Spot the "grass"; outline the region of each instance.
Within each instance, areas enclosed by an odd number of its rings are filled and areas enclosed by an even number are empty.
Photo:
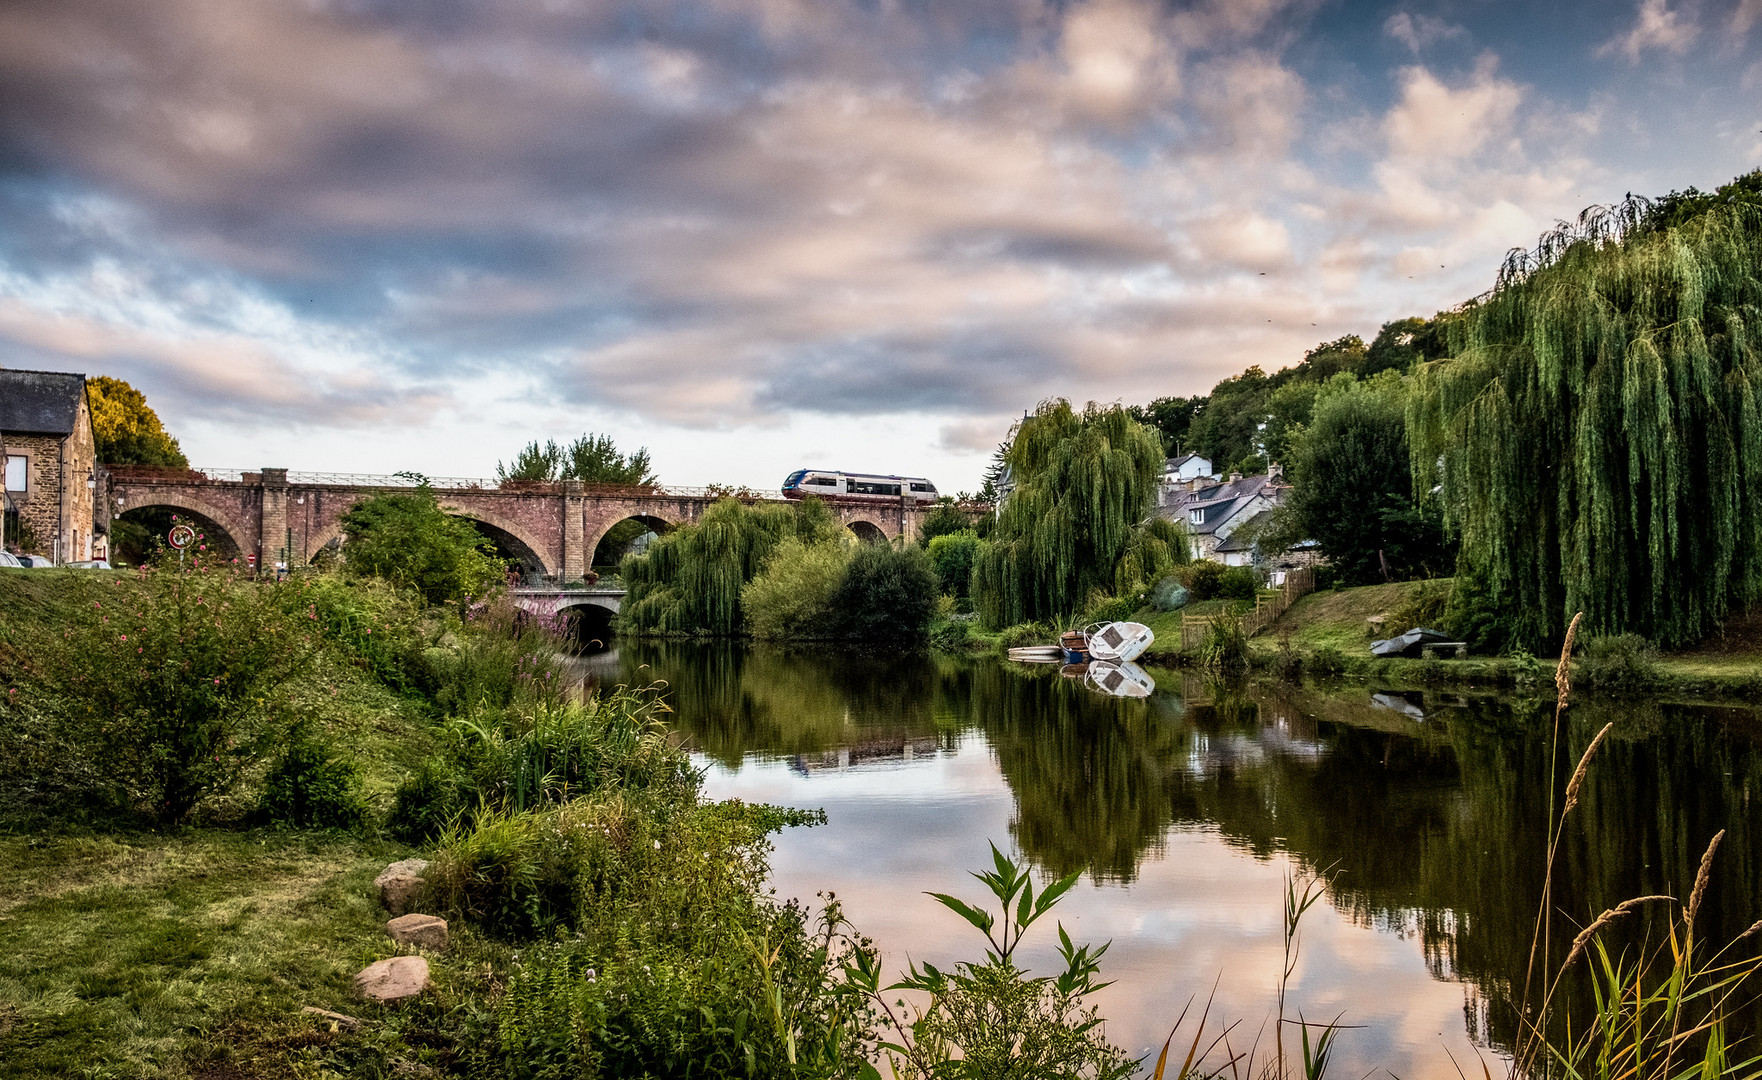
[[[405,1039],[409,1023],[422,1024],[420,1013],[392,1015],[353,996],[351,976],[367,963],[405,951],[386,937],[372,877],[408,849],[382,842],[293,833],[190,831],[174,835],[0,836],[0,863],[9,868],[0,885],[0,952],[8,961],[0,975],[0,1057],[8,1077],[242,1077],[298,1074],[335,1053],[422,1057]],[[431,958],[438,1007],[475,978],[469,967],[474,950],[469,935],[448,959]],[[307,1004],[368,1020],[370,1030],[343,1043],[327,1022],[299,1011]]]

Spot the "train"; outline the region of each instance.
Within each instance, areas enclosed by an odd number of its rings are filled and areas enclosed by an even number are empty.
[[[787,498],[797,499],[812,495],[894,500],[908,498],[918,502],[935,502],[939,497],[937,490],[929,480],[917,477],[853,473],[836,470],[800,469],[790,474],[783,483],[782,494]]]

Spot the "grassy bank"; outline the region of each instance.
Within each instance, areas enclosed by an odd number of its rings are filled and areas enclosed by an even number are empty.
[[[1394,686],[1450,685],[1530,688],[1549,683],[1559,657],[1524,654],[1443,659],[1380,659],[1369,654],[1370,642],[1419,625],[1436,625],[1443,612],[1449,581],[1399,583],[1322,591],[1300,598],[1277,622],[1248,641],[1248,660],[1253,668],[1269,671],[1288,669],[1293,655],[1308,674],[1370,679]],[[1623,687],[1669,698],[1762,701],[1762,612],[1751,612],[1729,619],[1722,633],[1694,648],[1644,657]],[[1181,619],[1188,614],[1217,614],[1197,605],[1172,613],[1142,609],[1132,616],[1152,627],[1158,641],[1146,661],[1178,668],[1194,661],[1179,651]],[[1586,688],[1598,688],[1600,671],[1582,658],[1574,661],[1575,675]]]

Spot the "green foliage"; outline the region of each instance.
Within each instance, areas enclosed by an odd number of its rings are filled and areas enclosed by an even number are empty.
[[[972,639],[972,621],[968,619],[942,619],[932,623],[929,634],[929,643],[932,648],[944,651],[954,652],[964,650]]]
[[[937,502],[920,526],[917,539],[920,546],[927,548],[938,537],[973,530],[973,515],[957,506],[953,500],[944,497]]]
[[[769,808],[730,803],[694,805],[663,822],[608,805],[570,807],[539,826],[574,865],[576,887],[575,936],[528,949],[497,1006],[496,1044],[504,1075],[524,1079],[586,1076],[855,1077],[874,1074],[865,1062],[873,1047],[871,1011],[861,998],[844,990],[839,975],[843,966],[874,958],[868,943],[848,933],[838,905],[831,901],[817,925],[798,903],[777,903],[765,897],[767,833],[784,824],[809,820]]]
[[[983,543],[976,532],[967,529],[936,536],[927,544],[927,552],[937,577],[939,589],[944,596],[968,597],[973,567]]]
[[[1590,637],[1583,643],[1583,656],[1575,672],[1575,677],[1587,687],[1611,694],[1634,694],[1644,692],[1659,685],[1660,675],[1657,667],[1658,651],[1654,645],[1638,634]]]
[[[1198,659],[1201,666],[1210,671],[1225,675],[1232,675],[1246,670],[1248,666],[1248,648],[1247,637],[1240,619],[1229,615],[1213,616],[1207,627],[1205,635],[1198,647]]]
[[[745,631],[741,589],[757,576],[774,547],[790,536],[808,545],[837,539],[844,533],[830,511],[816,498],[785,504],[746,504],[731,498],[717,501],[696,524],[684,526],[656,540],[644,553],[625,556],[619,567],[628,590],[620,614],[625,625],[642,633],[731,636]]]
[[[1291,531],[1318,542],[1344,582],[1357,585],[1383,581],[1384,559],[1395,579],[1433,575],[1448,571],[1448,553],[1443,541],[1441,511],[1432,500],[1415,499],[1406,429],[1407,382],[1393,373],[1360,382],[1349,375],[1336,376],[1317,398],[1312,424],[1295,443],[1290,475],[1293,488],[1286,507]]]
[[[973,874],[990,889],[998,906],[995,912],[941,892],[929,894],[984,935],[987,943],[983,962],[961,962],[948,971],[914,961],[904,980],[882,989],[875,955],[857,950],[845,967],[847,981],[887,1013],[896,1041],[883,1042],[895,1075],[919,1080],[1062,1077],[1120,1080],[1133,1074],[1140,1062],[1107,1040],[1099,1013],[1086,999],[1109,984],[1096,981],[1106,949],[1075,945],[1062,925],[1057,926],[1064,969],[1055,976],[1032,977],[1015,963],[1014,954],[1026,932],[1078,882],[1076,873],[1045,884],[1037,895],[1029,873],[993,847],[994,869]],[[929,996],[929,1005],[908,1023],[889,1009],[883,995],[903,988]]]
[[[923,639],[936,609],[938,593],[937,579],[928,555],[920,547],[908,544],[898,548],[881,543],[860,545],[850,560],[831,602],[840,636],[851,641],[914,641]]]
[[[1195,603],[1217,599],[1253,600],[1259,588],[1259,578],[1250,567],[1230,567],[1208,560],[1199,560],[1191,563],[1175,572],[1176,579],[1188,590],[1190,600]]]
[[[626,456],[618,451],[611,436],[589,432],[563,447],[551,439],[542,445],[535,440],[518,452],[511,463],[497,465],[497,482],[556,482],[564,480],[578,480],[586,483],[631,486],[652,486],[659,482],[652,469],[648,449],[642,448]]]
[[[424,484],[409,494],[381,495],[361,500],[340,518],[345,537],[346,572],[352,577],[377,577],[420,594],[428,603],[463,605],[487,595],[502,579],[506,566],[488,553],[492,545],[468,521],[445,514],[431,488]]]
[[[1165,455],[1171,458],[1185,452],[1190,429],[1195,416],[1205,407],[1207,400],[1204,396],[1189,397],[1168,397],[1155,399],[1146,406],[1130,406],[1127,411],[1132,418],[1156,430],[1160,437]]]
[[[78,781],[122,806],[162,822],[179,824],[232,787],[280,741],[289,724],[275,702],[275,691],[303,668],[315,651],[309,634],[288,614],[290,589],[208,570],[197,560],[190,571],[150,570],[135,578],[112,577],[85,609],[50,629],[39,623],[14,628],[7,640],[9,677],[25,685],[52,719],[53,736],[79,753]]]
[[[759,575],[741,589],[741,601],[748,631],[756,637],[783,639],[826,639],[838,636],[839,622],[834,600],[850,565],[857,546],[839,537],[808,544],[792,536],[775,545]]]
[[[86,388],[97,460],[103,464],[156,466],[188,468],[188,461],[177,441],[166,432],[159,417],[147,403],[144,395],[125,381],[107,376],[95,376],[87,379]]]
[[[1023,421],[1007,455],[1017,486],[1002,506],[994,533],[976,561],[972,579],[975,602],[989,626],[1059,617],[1073,612],[1093,590],[1120,592],[1153,580],[1188,557],[1180,534],[1159,518],[1143,526],[1155,502],[1164,459],[1158,436],[1118,407],[1090,405],[1079,413],[1063,400],[1044,401],[1034,416]]]
[[[1696,641],[1762,592],[1762,410],[1756,390],[1762,362],[1751,330],[1762,317],[1762,208],[1733,200],[1680,222],[1618,234],[1626,210],[1582,215],[1579,224],[1546,236],[1534,255],[1513,256],[1495,292],[1463,313],[1452,329],[1453,360],[1424,366],[1409,407],[1410,451],[1416,488],[1440,483],[1447,522],[1461,537],[1462,567],[1485,576],[1494,603],[1515,611],[1514,638],[1531,649],[1560,641],[1569,613],[1582,610],[1590,633],[1635,631],[1669,646]]]
[[[258,809],[259,816],[270,823],[305,828],[356,830],[366,821],[367,809],[361,786],[361,767],[351,758],[341,755],[314,737],[304,725],[295,729],[281,755],[266,775]]]

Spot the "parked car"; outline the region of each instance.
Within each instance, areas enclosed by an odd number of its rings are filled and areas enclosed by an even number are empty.
[[[18,555],[17,558],[23,568],[48,568],[54,565],[51,559],[45,556],[37,555]]]
[[[107,570],[112,569],[111,564],[106,560],[86,560],[71,563],[66,565],[73,568]]]
[[[0,568],[22,568],[23,565],[18,558],[7,552],[0,551]]]

